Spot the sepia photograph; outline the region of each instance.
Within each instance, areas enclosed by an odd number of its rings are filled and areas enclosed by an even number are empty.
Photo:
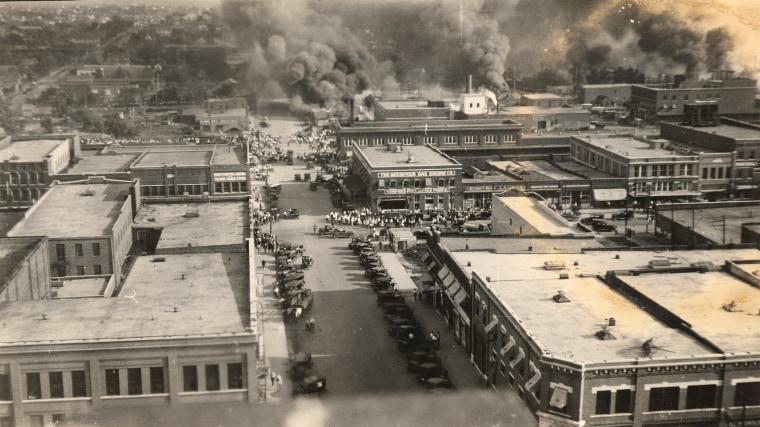
[[[760,427],[760,0],[85,0],[29,1],[0,0],[0,427]]]

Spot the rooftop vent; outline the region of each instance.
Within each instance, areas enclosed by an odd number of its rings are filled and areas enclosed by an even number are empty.
[[[157,257],[152,260],[152,262],[164,262],[167,260],[163,257]]]
[[[648,264],[650,268],[663,267],[668,267],[672,264],[671,263],[669,259],[656,259],[649,261],[649,263]]]
[[[562,270],[566,269],[566,267],[564,261],[546,261],[544,264],[544,268],[547,270]]]
[[[92,189],[88,188],[88,189],[81,193],[79,194],[82,196],[94,196],[95,194],[95,193]]]
[[[617,338],[608,330],[608,326],[605,325],[600,328],[602,329],[598,331],[594,334],[601,340],[614,340]]]
[[[556,296],[555,294],[552,298],[555,302],[560,303],[566,303],[571,301],[567,298],[562,290],[558,290]]]
[[[415,163],[415,159],[412,153],[408,153],[408,157],[406,162],[409,163]]]

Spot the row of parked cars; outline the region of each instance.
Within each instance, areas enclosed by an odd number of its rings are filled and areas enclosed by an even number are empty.
[[[348,246],[358,256],[360,265],[365,267],[365,276],[369,279],[376,294],[377,305],[382,309],[383,316],[389,324],[388,329],[389,334],[396,339],[398,349],[407,355],[407,369],[417,376],[417,380],[429,390],[438,389],[456,389],[449,379],[448,371],[442,367],[440,358],[436,354],[433,345],[414,316],[412,309],[406,303],[405,297],[395,289],[396,283],[383,265],[381,258],[375,253],[373,245],[368,241],[362,238],[353,238]]]

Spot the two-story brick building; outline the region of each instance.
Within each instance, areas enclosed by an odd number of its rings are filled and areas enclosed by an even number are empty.
[[[47,238],[42,237],[0,238],[0,302],[15,301],[27,301],[50,298],[51,287]]]

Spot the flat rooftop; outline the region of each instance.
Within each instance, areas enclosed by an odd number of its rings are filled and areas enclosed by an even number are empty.
[[[581,176],[575,175],[560,168],[545,160],[522,160],[518,161],[488,161],[485,162],[502,171],[524,171],[529,173],[530,179],[535,180],[580,180],[585,179]]]
[[[654,352],[651,358],[703,355],[713,352],[694,339],[665,325],[607,286],[595,277],[608,271],[647,268],[651,259],[666,258],[674,265],[688,266],[692,263],[730,259],[735,260],[752,260],[760,258],[760,251],[743,249],[712,251],[638,252],[591,251],[581,254],[497,254],[479,251],[451,251],[455,260],[466,271],[476,271],[480,277],[490,277],[489,286],[502,302],[535,338],[541,348],[555,356],[578,362],[597,362],[628,359],[645,358],[642,348],[643,341],[656,337],[655,345],[659,345],[671,352]],[[594,335],[611,317],[616,318],[616,326],[609,329],[617,340],[601,340]],[[556,303],[551,298],[561,289],[571,302],[567,303]],[[565,270],[548,270],[543,266],[545,262],[564,263]],[[568,273],[569,279],[559,280],[559,273]],[[663,275],[649,276],[654,281]]]
[[[210,164],[212,155],[212,151],[196,151],[148,151],[134,163],[134,167],[144,167],[181,166],[206,166]]]
[[[447,156],[427,146],[407,145],[402,145],[402,151],[398,152],[391,150],[386,146],[378,147],[359,147],[359,151],[363,154],[372,167],[377,168],[393,168],[416,169],[421,167],[460,166],[459,163]],[[407,162],[411,154],[415,161],[411,163]]]
[[[612,136],[587,134],[582,137],[574,136],[572,138],[577,141],[581,141],[601,149],[618,155],[625,158],[630,159],[665,158],[686,157],[684,155],[661,148],[652,148],[649,143],[625,136]]]
[[[738,126],[726,125],[717,125],[719,126],[714,126],[699,128],[706,133],[715,134],[740,141],[743,140],[751,140],[753,141],[760,140],[760,129],[755,129]],[[677,128],[692,129],[686,126],[673,125]]]
[[[557,167],[570,172],[577,175],[582,178],[596,179],[600,178],[604,179],[615,178],[620,178],[600,170],[592,168],[588,166],[579,163],[573,162],[564,162],[558,161],[554,163]]]
[[[226,145],[216,145],[211,163],[215,165],[243,165],[247,162],[245,148]]]
[[[82,151],[80,160],[65,173],[67,174],[76,175],[95,174],[110,173],[127,172],[133,161],[137,158],[137,154],[123,154],[112,152],[108,154],[100,155],[94,152],[88,151]]]
[[[131,339],[212,335],[234,333],[245,333],[249,315],[248,262],[246,253],[216,253],[137,257],[119,297],[68,299],[0,303],[0,320],[6,325],[0,337],[0,344],[11,345],[20,343]]]
[[[31,140],[27,141],[21,141],[13,142],[8,146],[0,151],[0,162],[6,161],[17,162],[37,162],[41,161],[53,150],[62,144],[68,144],[68,140]]]
[[[573,229],[567,221],[540,201],[532,197],[501,197],[495,196],[499,201],[515,212],[541,234],[557,235],[576,234],[583,233],[577,229]]]
[[[97,237],[110,235],[112,226],[117,218],[128,195],[132,183],[109,183],[107,184],[61,184],[52,186],[43,197],[34,207],[27,211],[27,217],[21,221],[9,232],[9,236],[38,236],[43,235],[52,238]]]
[[[474,236],[460,237],[448,237],[442,234],[441,241],[445,247],[451,251],[466,252],[472,254],[488,253],[495,254],[552,254],[556,253],[569,254],[580,254],[585,249],[603,247],[602,243],[595,239],[561,238],[534,238],[520,237],[516,238],[504,237],[495,238]]]
[[[530,115],[534,115],[547,114],[546,109],[536,106],[511,106],[509,107],[505,107],[501,109],[500,113],[509,115],[510,114]]]
[[[179,204],[145,204],[140,207],[134,221],[134,228],[149,228],[162,229],[161,236],[155,251],[171,248],[184,248],[190,246],[197,246],[242,245],[245,240],[244,232],[246,216],[245,209],[245,202],[221,202],[217,203]]]
[[[725,243],[741,243],[742,224],[760,222],[760,202],[743,205],[738,204],[722,207],[711,207],[700,209],[695,209],[692,217],[692,209],[676,210],[672,211],[672,217],[675,222],[685,227],[692,227],[692,219],[697,233],[719,244],[723,242],[725,228]],[[670,210],[662,210],[662,215],[671,216]]]
[[[760,352],[760,289],[748,284],[725,272],[711,272],[702,274],[696,272],[618,277],[688,323],[690,323],[694,331],[716,345],[725,353]],[[741,267],[749,269],[756,276],[760,266],[760,261],[754,264],[742,264]],[[670,343],[660,338],[658,343],[670,350]],[[726,309],[733,301],[734,305],[733,312]]]
[[[444,101],[444,107],[433,107],[428,105],[428,100],[377,100],[376,102],[381,106],[387,110],[402,109],[441,109],[446,110],[450,109],[449,101]]]
[[[533,100],[554,99],[565,99],[565,97],[561,96],[551,93],[535,93],[533,94],[523,94],[522,97]]]
[[[57,298],[76,298],[99,297],[111,297],[111,295],[104,295],[106,289],[109,282],[109,277],[85,277],[83,278],[75,277],[60,278],[61,286],[53,288],[57,293]]]

